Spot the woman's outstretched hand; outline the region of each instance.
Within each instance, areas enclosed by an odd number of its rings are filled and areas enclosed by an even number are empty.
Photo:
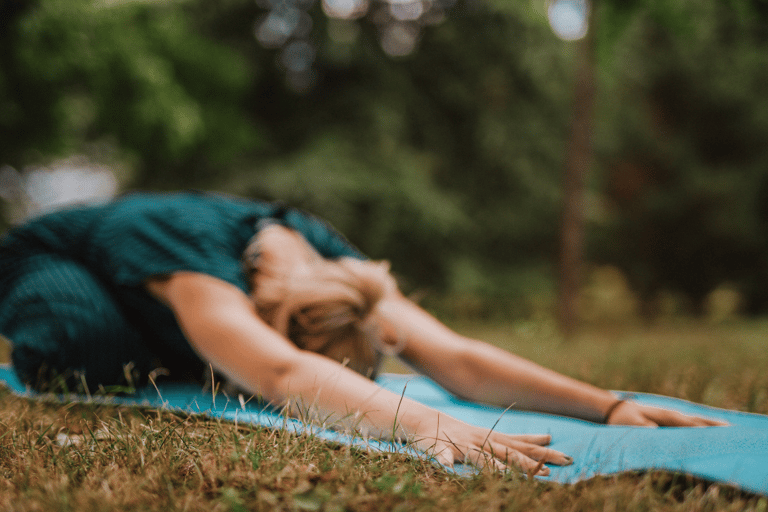
[[[651,427],[663,426],[670,427],[697,427],[720,426],[728,426],[728,423],[711,419],[695,416],[686,415],[677,411],[644,405],[638,404],[634,402],[628,401],[618,405],[610,415],[607,422],[610,425],[644,426]]]
[[[548,476],[551,470],[543,464],[569,465],[573,463],[573,458],[547,447],[551,441],[551,436],[543,434],[517,435],[503,434],[467,424],[452,418],[444,417],[445,428],[441,425],[437,438],[430,437],[417,440],[417,445],[434,455],[438,462],[453,468],[455,462],[471,464],[482,468],[486,467],[505,470],[512,466],[516,466],[526,472],[539,476]]]

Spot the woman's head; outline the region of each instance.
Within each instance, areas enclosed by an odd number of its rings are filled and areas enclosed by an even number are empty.
[[[383,296],[396,290],[396,285],[385,262],[371,262],[345,258],[333,261],[324,259],[297,232],[278,225],[272,225],[262,229],[246,252],[246,259],[253,271],[253,298],[258,313],[270,325],[301,348],[325,355],[368,377],[374,378],[380,364],[382,342],[375,312],[376,306]]]

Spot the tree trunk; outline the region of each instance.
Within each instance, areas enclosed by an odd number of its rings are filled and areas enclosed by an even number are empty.
[[[563,183],[563,208],[562,213],[559,281],[558,319],[562,332],[566,339],[572,339],[578,327],[578,302],[582,273],[585,235],[584,204],[585,180],[592,161],[592,138],[594,107],[595,85],[594,15],[596,2],[593,0],[589,13],[589,29],[586,36],[578,42],[572,118],[571,131],[567,149]]]

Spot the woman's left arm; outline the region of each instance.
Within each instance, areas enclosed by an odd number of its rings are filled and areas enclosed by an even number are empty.
[[[566,376],[489,344],[460,335],[450,329],[398,292],[382,300],[379,307],[390,326],[389,337],[402,336],[406,340],[400,356],[407,363],[458,396],[474,401],[489,403],[505,407],[512,404],[517,408],[574,417],[601,423],[605,420],[610,424],[649,426],[716,426],[724,423],[697,417],[688,416],[675,411],[640,405],[630,401],[620,403],[616,407],[617,398],[613,393]]]

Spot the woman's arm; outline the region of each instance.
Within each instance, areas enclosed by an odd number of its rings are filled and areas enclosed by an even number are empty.
[[[550,436],[509,436],[466,424],[418,403],[394,394],[328,358],[299,349],[269,326],[256,315],[249,298],[233,285],[204,274],[179,272],[166,279],[151,280],[147,286],[149,291],[172,308],[182,329],[195,350],[216,369],[244,388],[278,405],[289,404],[304,411],[310,408],[320,418],[342,423],[379,438],[398,437],[413,439],[420,449],[434,453],[438,460],[447,465],[462,461],[499,466],[512,462],[529,471],[537,467],[537,459],[562,465],[571,462],[564,454],[545,448]],[[543,467],[540,474],[548,474],[548,469]]]
[[[397,293],[386,297],[379,306],[387,321],[391,322],[390,336],[405,336],[405,346],[400,355],[403,360],[457,395],[471,400],[506,406],[512,404],[517,408],[570,416],[601,423],[618,399],[609,392],[550,370],[489,344],[462,336],[449,329],[411,301]],[[712,426],[724,423],[689,416],[673,411],[624,402],[613,409],[608,420],[612,424],[651,426]]]

